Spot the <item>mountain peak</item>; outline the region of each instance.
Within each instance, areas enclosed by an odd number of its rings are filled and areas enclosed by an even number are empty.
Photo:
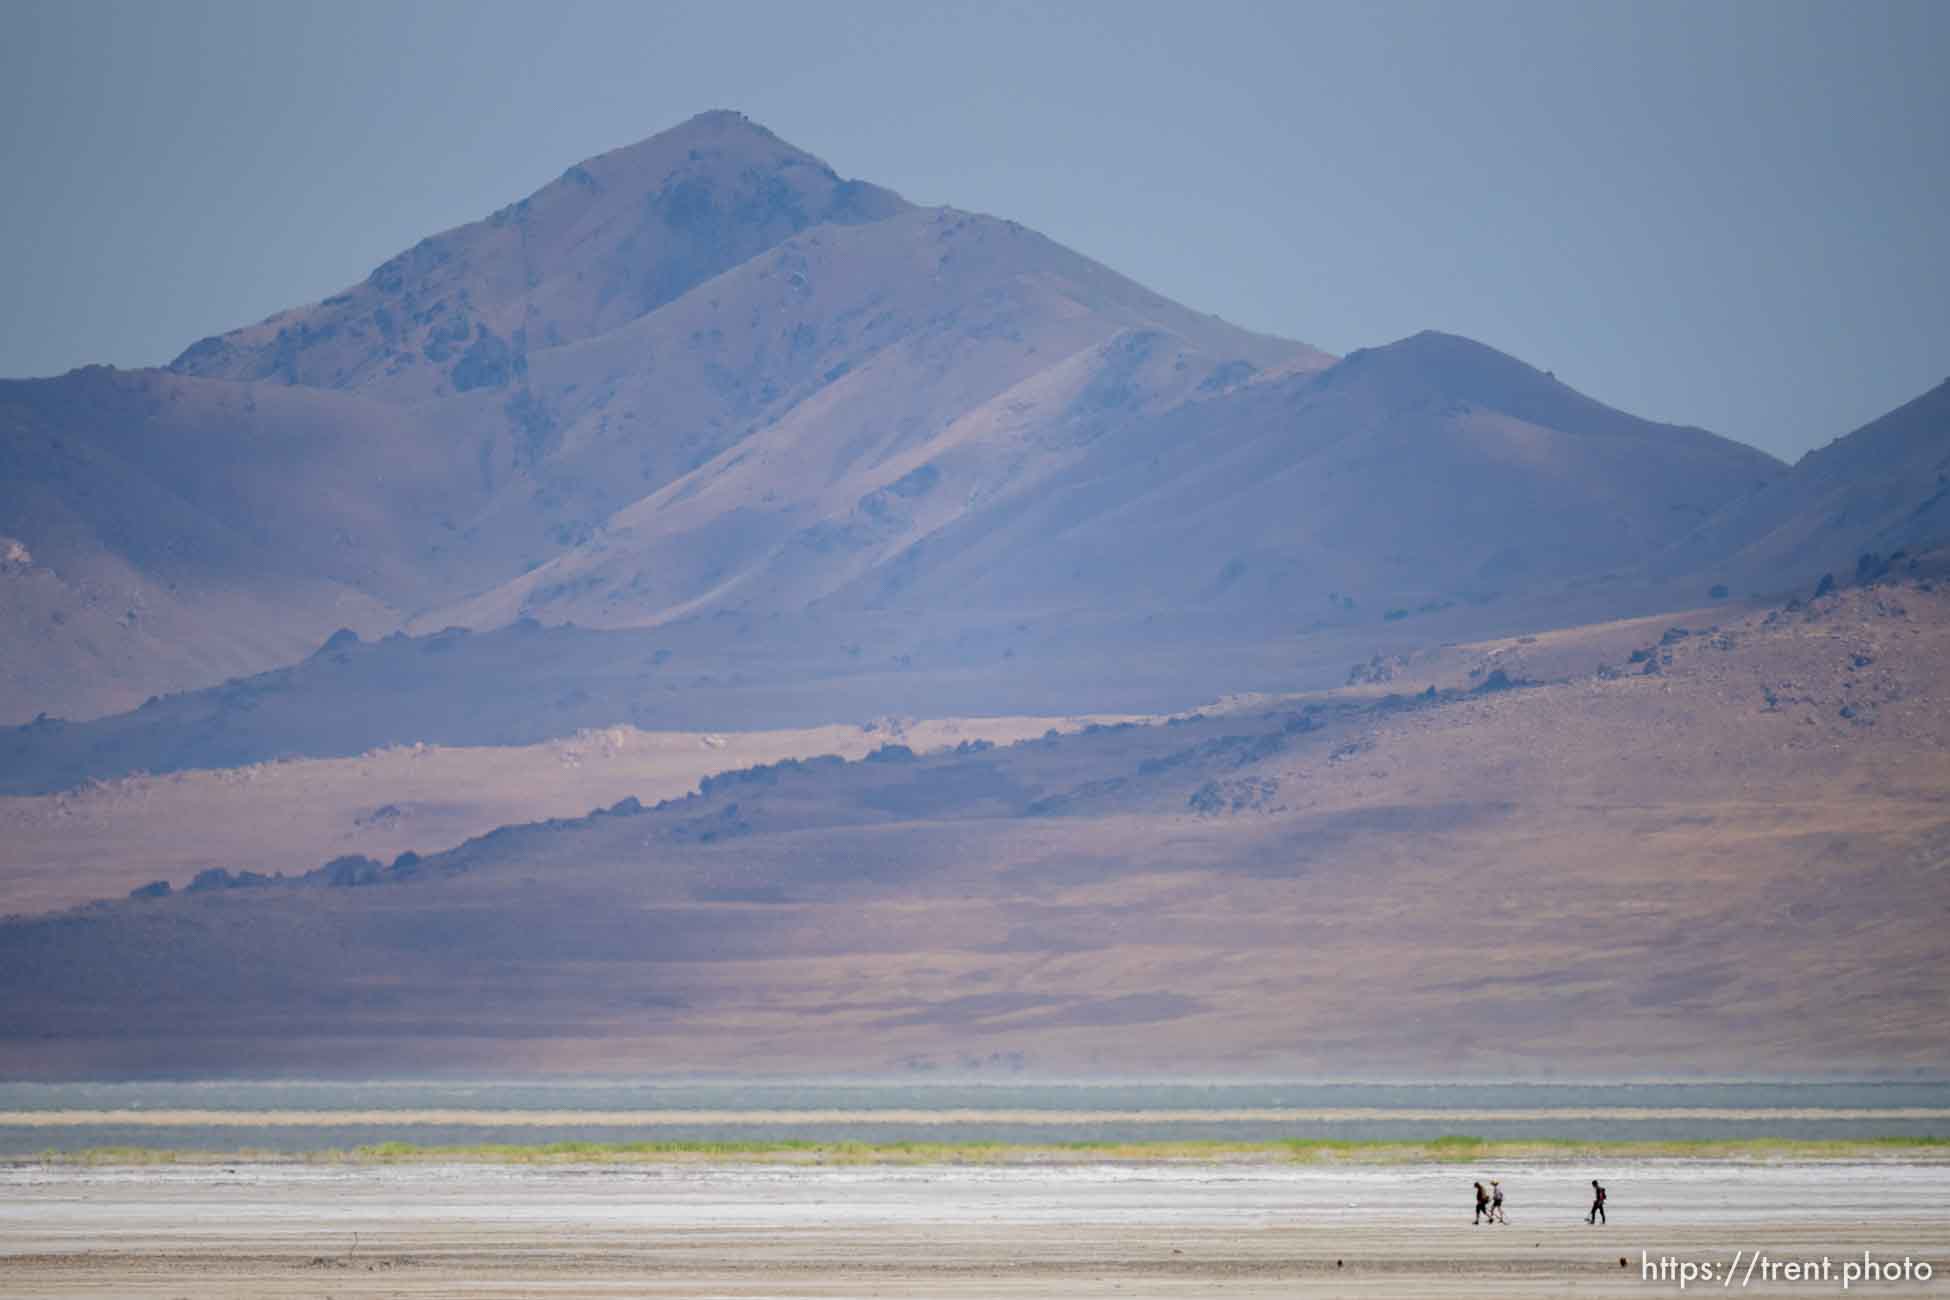
[[[1357,371],[1372,371],[1394,382],[1412,375],[1419,381],[1447,391],[1453,387],[1476,388],[1489,384],[1501,385],[1546,383],[1560,387],[1553,376],[1491,346],[1463,336],[1434,330],[1425,330],[1391,343],[1350,353],[1345,362]]]
[[[707,109],[657,135],[683,136],[690,134],[719,134],[742,131],[783,144],[787,143],[770,130],[740,110],[728,108]]]
[[[555,182],[477,222],[432,236],[379,266],[361,283],[322,301],[193,345],[171,364],[176,373],[360,391],[391,400],[413,401],[485,388],[520,387],[531,351],[587,339],[634,320],[813,225],[874,223],[910,208],[898,195],[869,183],[841,178],[831,167],[732,109],[706,112],[661,133],[571,166]]]
[[[1463,336],[1432,330],[1426,330],[1381,347],[1354,351],[1328,376],[1339,386],[1363,385],[1392,410],[1435,403],[1462,403],[1499,412],[1536,425],[1581,435],[1672,438],[1717,444],[1726,441],[1698,427],[1672,425],[1641,419],[1591,398],[1563,383],[1550,371],[1541,370],[1491,346]],[[1784,468],[1774,457],[1746,447],[1756,470],[1770,475]]]
[[[672,132],[681,132],[692,129],[722,129],[741,126],[750,128],[767,135],[774,134],[767,129],[756,123],[743,111],[731,108],[715,108],[701,111],[677,126],[668,129]]]
[[[739,110],[711,109],[629,144],[582,161],[565,173],[565,178],[579,169],[621,163],[645,164],[667,170],[680,164],[732,161],[736,163],[805,164],[835,175],[826,162],[795,146]]]

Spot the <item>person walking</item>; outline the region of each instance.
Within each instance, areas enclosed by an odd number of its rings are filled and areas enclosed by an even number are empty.
[[[1508,1224],[1504,1214],[1504,1194],[1499,1181],[1493,1179],[1490,1184],[1491,1190],[1491,1197],[1490,1218],[1492,1222]]]
[[[1593,1224],[1606,1221],[1605,1212],[1605,1205],[1607,1197],[1606,1189],[1595,1179],[1593,1178],[1594,1198],[1590,1214],[1588,1215],[1587,1222]]]
[[[1473,1225],[1480,1225],[1483,1220],[1490,1212],[1490,1203],[1489,1196],[1481,1181],[1474,1183],[1475,1197],[1475,1217],[1473,1221]]]

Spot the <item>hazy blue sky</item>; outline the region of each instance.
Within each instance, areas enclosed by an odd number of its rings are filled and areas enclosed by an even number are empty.
[[[87,361],[155,365],[201,337],[334,292],[423,235],[488,214],[588,156],[662,130],[708,107],[736,107],[835,166],[908,195],[1018,219],[1192,306],[1342,353],[1432,327],[1480,338],[1636,414],[1702,425],[1794,458],[1950,376],[1950,3],[1360,4],[801,3],[233,3],[0,0],[0,285],[0,376],[47,375]]]

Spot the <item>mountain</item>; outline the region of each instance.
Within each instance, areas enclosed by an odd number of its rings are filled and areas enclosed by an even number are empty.
[[[1807,456],[1765,490],[1735,499],[1702,525],[1674,559],[1756,589],[1812,585],[1823,572],[1847,579],[1866,556],[1884,558],[1904,549],[1915,552],[1950,540],[1950,380],[1931,391]]]
[[[161,692],[292,661],[339,625],[370,634],[408,623],[444,628],[471,593],[491,593],[613,526],[612,520],[718,456],[781,451],[798,432],[846,418],[847,458],[880,456],[1045,371],[1092,373],[1091,353],[1129,330],[1166,330],[1206,367],[1130,390],[1130,404],[1155,403],[1218,368],[1318,367],[1330,359],[1302,345],[1259,337],[1180,307],[1016,225],[912,207],[877,187],[849,181],[736,114],[714,113],[588,163],[494,218],[429,240],[342,295],[190,349],[168,373],[88,371],[0,388],[0,454],[9,470],[1,531],[33,561],[0,577],[14,663],[88,663],[92,672],[13,672],[0,690],[0,716],[95,715]],[[222,467],[264,461],[279,455],[285,476],[228,484]],[[139,598],[138,621],[167,632],[144,642],[109,634]],[[733,506],[705,532],[731,548],[747,513]],[[164,561],[159,539],[208,537]],[[655,527],[685,533],[683,518]]]
[[[154,695],[293,664],[341,626],[362,635],[540,623],[606,629],[678,629],[695,655],[740,654],[782,692],[813,680],[807,657],[896,642],[967,648],[957,708],[979,710],[982,683],[1020,712],[1059,712],[1080,665],[1159,636],[1218,655],[1239,645],[1492,604],[1507,627],[1536,625],[1572,594],[1608,583],[1617,615],[1672,603],[1653,558],[1783,472],[1769,456],[1699,430],[1654,424],[1602,406],[1515,359],[1453,335],[1424,334],[1338,360],[1306,345],[1252,334],[1172,302],[1010,221],[908,203],[834,170],[737,114],[718,112],[587,162],[493,217],[426,240],[342,294],[190,348],[167,373],[87,372],[0,388],[8,535],[37,566],[0,580],[17,663],[86,662],[88,673],[16,672],[0,687],[0,718],[103,715]],[[1003,669],[1007,640],[1061,626],[1065,655]],[[508,733],[536,740],[547,720],[531,715]]]

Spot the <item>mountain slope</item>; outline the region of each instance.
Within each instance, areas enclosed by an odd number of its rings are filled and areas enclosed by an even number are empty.
[[[984,612],[1033,614],[1098,609],[1227,609],[1267,601],[1323,613],[1330,594],[1401,608],[1502,591],[1535,592],[1580,576],[1633,570],[1718,507],[1780,474],[1772,457],[1700,430],[1653,424],[1597,404],[1515,360],[1467,340],[1427,333],[1323,368],[1305,359],[1263,368],[1157,322],[1139,323],[1022,380],[954,420],[903,438],[847,406],[844,381],[767,429],[754,447],[729,450],[608,521],[598,536],[508,587],[438,617],[486,625],[523,614],[615,626],[719,609],[751,614],[896,608],[918,617]]]
[[[1825,571],[1846,578],[1865,554],[1887,555],[1907,547],[1912,552],[1950,539],[1950,386],[1950,381],[1803,458],[1789,473],[1766,489],[1732,502],[1703,525],[1669,561],[1762,589],[1811,584]]]
[[[437,594],[454,557],[454,533],[483,499],[471,449],[458,449],[414,413],[346,394],[240,385],[149,372],[89,368],[54,380],[0,382],[0,526],[24,557],[0,572],[0,659],[8,665],[0,699],[6,713],[84,713],[135,706],[147,693],[188,687],[301,655],[338,626],[383,632]]]
[[[1318,368],[1330,360],[1301,345],[1251,335],[1178,306],[1017,225],[947,210],[927,210],[862,227],[827,227],[798,236],[603,338],[534,354],[529,372],[534,456],[523,476],[501,493],[484,536],[520,536],[539,515],[582,544],[579,554],[543,563],[471,604],[431,611],[417,626],[493,626],[523,615],[612,625],[667,620],[830,513],[891,482],[945,431],[1037,386],[1082,388],[1117,359],[1098,355],[1123,334],[1138,333],[1174,341],[1177,368],[1124,376],[1126,415],[1170,401],[1224,366]],[[812,589],[738,604],[800,609],[832,579],[817,565]],[[1031,444],[1015,456],[1020,472],[1040,473],[1058,450]],[[562,602],[576,592],[596,592],[599,604]]]
[[[941,540],[936,589],[1016,600],[1037,589],[1045,600],[1080,600],[1094,589],[1138,590],[1161,604],[1228,607],[1271,601],[1318,609],[1333,592],[1397,608],[1499,592],[1545,591],[1569,578],[1635,568],[1642,552],[1677,527],[1780,471],[1771,457],[1704,432],[1650,424],[1594,404],[1517,361],[1467,340],[1424,335],[1354,355],[1329,370],[1195,396],[1177,409],[1137,422],[1015,501],[1005,529],[974,521]]]
[[[1933,583],[1854,590],[1709,629],[1639,629],[1653,672],[1583,671],[1523,689],[1494,688],[1564,649],[1541,644],[1470,648],[1413,696],[1347,692],[1294,708],[1091,729],[996,749],[974,744],[919,757],[892,745],[857,763],[815,759],[725,774],[654,810],[626,801],[590,816],[502,829],[439,855],[329,863],[306,882],[209,879],[197,890],[0,923],[0,1062],[14,1076],[229,1069],[381,1074],[427,1069],[875,1071],[1012,1052],[1036,1072],[1616,1074],[1942,1070],[1950,949],[1944,928],[1948,727],[1941,686],[1950,604]]]

